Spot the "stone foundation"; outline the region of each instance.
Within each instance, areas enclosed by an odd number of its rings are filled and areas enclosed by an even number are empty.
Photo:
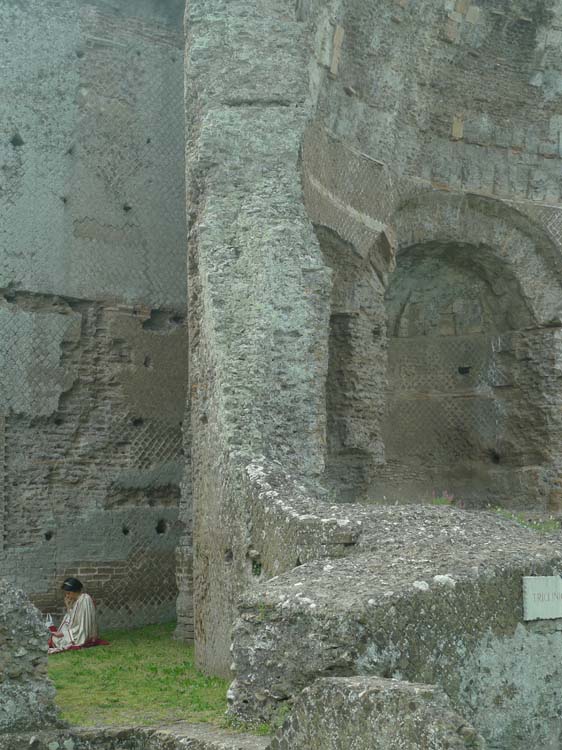
[[[467,512],[445,507],[370,507],[354,504],[331,506],[305,493],[270,467],[271,481],[263,465],[250,467],[249,476],[254,486],[253,548],[273,534],[268,522],[285,531],[282,543],[264,544],[262,558],[265,581],[255,580],[244,596],[233,637],[232,655],[235,678],[229,691],[230,713],[247,720],[270,720],[295,702],[301,691],[320,677],[366,675],[440,686],[454,709],[494,747],[504,750],[525,750],[530,744],[547,747],[561,732],[557,704],[562,685],[562,673],[552,655],[562,649],[561,621],[529,622],[523,621],[522,577],[526,575],[560,575],[562,568],[558,536],[546,537],[492,513]]]

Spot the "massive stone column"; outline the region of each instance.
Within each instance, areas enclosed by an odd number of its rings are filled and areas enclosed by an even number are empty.
[[[327,367],[327,325],[330,274],[324,264],[302,200],[298,151],[311,108],[308,69],[311,42],[307,25],[296,18],[294,2],[190,0],[186,16],[186,103],[188,127],[189,292],[190,384],[193,438],[194,558],[195,633],[198,662],[208,670],[228,674],[230,637],[238,596],[259,569],[259,562],[252,558],[251,524],[241,470],[253,455],[264,453],[314,478],[323,470],[325,435],[324,381]]]

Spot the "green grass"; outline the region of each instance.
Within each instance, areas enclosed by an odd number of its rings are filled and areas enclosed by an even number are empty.
[[[503,517],[516,522],[539,533],[551,533],[559,531],[562,528],[561,519],[552,517],[548,518],[534,517],[524,512],[514,512],[500,507],[493,509],[497,514]]]
[[[48,664],[49,674],[57,689],[57,703],[61,710],[62,718],[72,724],[82,726],[151,725],[180,720],[224,725],[227,681],[200,673],[194,668],[193,648],[172,639],[174,623],[124,631],[106,631],[101,636],[112,642],[110,646],[50,655]]]
[[[443,496],[445,497],[435,497],[431,499],[431,504],[437,506],[450,506],[454,505],[454,501],[452,498]]]

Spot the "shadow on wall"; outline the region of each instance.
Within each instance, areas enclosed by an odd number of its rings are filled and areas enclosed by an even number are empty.
[[[364,257],[349,243],[344,242],[333,230],[317,225],[316,232],[325,262],[333,272],[330,319],[328,371],[326,385],[327,434],[327,454],[325,483],[339,501],[351,501],[366,494],[376,467],[384,461],[384,455],[380,428],[381,416],[381,404],[385,389],[386,329],[384,302],[384,286],[376,266],[370,256]]]

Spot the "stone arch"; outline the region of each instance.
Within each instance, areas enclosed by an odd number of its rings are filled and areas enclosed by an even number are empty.
[[[459,194],[432,190],[417,193],[398,205],[390,222],[394,233],[397,256],[410,247],[430,242],[447,242],[487,247],[489,252],[510,269],[538,326],[560,325],[562,321],[562,253],[540,223],[522,212],[528,205],[510,203],[472,194]]]
[[[449,492],[470,505],[504,504],[519,507],[530,504],[545,508],[557,505],[552,492],[558,477],[557,466],[561,435],[560,400],[555,363],[560,347],[560,324],[562,304],[560,253],[543,229],[526,216],[505,203],[476,196],[427,191],[410,198],[395,213],[393,227],[396,237],[396,269],[390,277],[386,297],[388,332],[388,358],[386,408],[382,426],[385,461],[374,480],[372,493],[390,500],[417,500]]]

